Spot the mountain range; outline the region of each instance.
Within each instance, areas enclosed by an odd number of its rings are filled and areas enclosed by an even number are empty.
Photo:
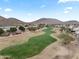
[[[22,21],[15,18],[7,18],[0,16],[0,26],[14,26],[24,24],[26,23]]]
[[[79,22],[74,20],[64,22],[54,18],[41,18],[35,21],[27,23],[28,22],[24,22],[15,18],[7,18],[0,16],[0,26],[14,26],[27,24],[79,24]]]
[[[59,19],[49,18],[41,18],[33,22],[30,23],[33,24],[79,24],[79,22],[75,20],[65,21],[66,22],[62,21],[58,20]]]
[[[31,23],[34,24],[61,24],[63,22],[57,19],[51,18],[41,18],[37,20]]]

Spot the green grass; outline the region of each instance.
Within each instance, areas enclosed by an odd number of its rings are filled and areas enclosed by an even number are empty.
[[[24,44],[12,46],[6,48],[0,51],[0,55],[7,56],[11,56],[11,59],[23,59],[31,57],[38,54],[50,44],[56,41],[56,39],[55,39],[50,36],[51,32],[51,28],[48,28],[44,30],[45,32],[45,34],[38,36],[30,38],[29,41],[24,43]]]

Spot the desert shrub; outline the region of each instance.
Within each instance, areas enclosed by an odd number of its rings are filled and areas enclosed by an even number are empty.
[[[8,32],[4,32],[4,33],[0,35],[2,36],[9,36],[11,34]]]
[[[37,27],[28,27],[28,30],[31,31],[36,31],[37,29]]]
[[[1,28],[0,29],[0,35],[2,35],[5,31]]]
[[[71,33],[71,34],[76,32],[72,30],[73,29],[67,28],[66,31],[67,33]]]
[[[46,25],[44,24],[40,24],[39,23],[38,28],[42,28]]]
[[[24,32],[25,30],[26,29],[22,26],[20,26],[19,29],[20,30]]]
[[[10,32],[10,30],[6,30],[6,32]]]
[[[50,27],[52,25],[47,24],[46,27]]]
[[[61,34],[60,33],[59,38],[62,39],[62,43],[65,44],[69,44],[70,42],[76,40],[74,38],[67,34],[63,34],[65,33]]]
[[[61,32],[66,30],[66,28],[65,27],[61,27],[60,30]]]

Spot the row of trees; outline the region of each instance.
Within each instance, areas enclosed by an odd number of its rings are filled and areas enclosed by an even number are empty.
[[[35,26],[31,26],[27,28],[29,31],[35,31],[40,29],[46,26],[44,25],[46,24],[39,24]]]
[[[15,27],[13,27],[8,30],[5,31],[11,33],[13,33],[17,31],[17,28]],[[25,28],[23,26],[19,26],[19,28],[18,29],[23,32],[25,31]],[[0,30],[0,35],[1,35],[6,32],[4,31],[1,27]]]
[[[72,30],[74,29],[69,28],[61,27],[60,30],[62,33],[64,31],[68,33],[73,33],[76,32]]]
[[[9,33],[13,33],[17,31],[18,29],[22,31],[23,33],[25,31],[25,27],[26,27],[27,27],[27,30],[31,31],[35,31],[41,29],[39,28],[48,27],[50,25],[40,24],[39,24],[35,26],[28,24],[30,25],[24,25],[26,26],[24,27],[22,26],[17,27],[19,28],[13,27],[8,30],[5,31]],[[1,27],[0,29],[0,37],[4,32],[5,34],[5,32]]]

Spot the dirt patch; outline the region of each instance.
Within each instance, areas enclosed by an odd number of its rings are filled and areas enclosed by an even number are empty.
[[[62,45],[58,42],[56,42],[50,45],[45,49],[38,55],[28,59],[55,59],[57,55],[59,59],[61,55],[61,59],[62,58],[65,56],[67,56],[72,54],[72,51],[69,50],[63,46],[60,46]]]
[[[0,37],[0,50],[12,45],[20,44],[26,42],[24,41],[28,41],[29,38],[34,36],[38,36],[39,35],[44,34],[44,32],[40,31],[33,32],[27,31],[23,33],[18,35],[13,35],[6,37]]]

